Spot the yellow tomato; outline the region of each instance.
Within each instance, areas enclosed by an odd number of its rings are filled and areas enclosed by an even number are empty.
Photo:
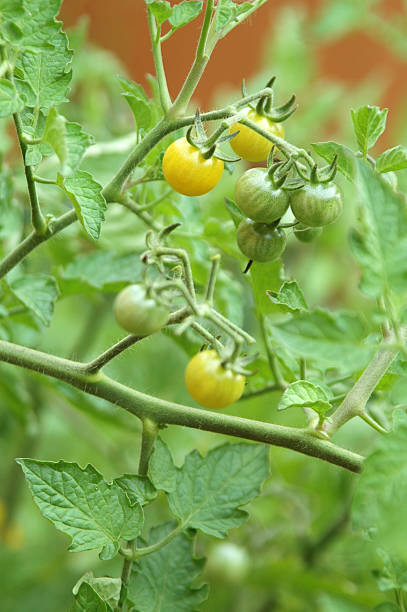
[[[273,143],[250,128],[240,123],[234,123],[230,129],[230,133],[240,131],[230,142],[232,148],[237,155],[246,161],[255,162],[260,162],[266,160],[271,150]],[[284,126],[280,123],[275,123],[265,116],[258,114],[255,110],[251,109],[247,114],[248,119],[255,123],[264,130],[282,138],[284,137]]]
[[[197,196],[205,194],[215,187],[221,178],[224,167],[223,161],[214,157],[207,159],[203,157],[198,148],[190,144],[185,137],[181,137],[172,143],[167,149],[164,155],[162,165],[164,175],[169,185],[177,192],[189,196]]]
[[[205,407],[215,409],[222,409],[236,402],[241,396],[243,392],[245,384],[245,377],[232,371],[222,366],[220,357],[214,349],[200,352],[193,357],[188,364],[185,374],[185,380],[186,386],[191,396],[200,404]]]

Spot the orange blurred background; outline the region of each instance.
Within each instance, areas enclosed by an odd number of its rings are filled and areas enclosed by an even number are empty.
[[[127,67],[132,78],[145,85],[145,74],[154,71],[150,48],[144,0],[117,0],[113,2],[102,2],[95,0],[65,0],[61,14],[66,26],[74,25],[82,14],[90,17],[89,32],[90,40],[115,53]],[[273,26],[273,16],[288,5],[297,6],[302,10],[313,14],[324,6],[326,0],[269,0],[264,6],[218,45],[196,93],[202,109],[208,106],[214,91],[222,84],[230,84],[235,88],[239,86],[243,77],[247,78],[256,73],[260,65],[263,45]],[[332,43],[323,43],[318,49],[319,68],[321,75],[350,84],[360,81],[372,73],[386,74],[387,84],[380,105],[389,107],[390,111],[395,111],[407,92],[406,63],[373,37],[357,31]],[[178,32],[165,43],[165,64],[170,91],[174,95],[180,86],[191,63],[194,47],[199,31],[199,19]],[[376,11],[387,16],[396,14],[405,19],[403,0],[383,0],[374,7]]]

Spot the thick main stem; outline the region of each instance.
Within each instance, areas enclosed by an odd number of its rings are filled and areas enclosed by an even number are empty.
[[[273,445],[285,447],[307,455],[316,457],[355,472],[362,471],[363,457],[326,441],[321,440],[302,430],[242,418],[194,408],[170,402],[144,394],[121,384],[100,373],[93,375],[86,374],[85,365],[0,340],[0,360],[9,363],[45,374],[66,382],[87,393],[104,399],[123,408],[141,419],[148,418],[158,424],[172,424],[210,431]]]

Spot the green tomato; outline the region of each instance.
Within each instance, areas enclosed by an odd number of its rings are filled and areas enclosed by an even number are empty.
[[[294,235],[299,242],[308,243],[312,241],[319,236],[322,232],[322,227],[309,227],[302,223],[298,223],[294,228]]]
[[[237,232],[237,242],[240,249],[249,259],[258,262],[266,262],[275,260],[279,258],[283,252],[286,246],[286,237],[284,232],[279,228],[274,226],[256,222],[250,219],[244,219],[239,225]]]
[[[238,180],[235,186],[235,201],[240,210],[252,220],[262,223],[270,224],[282,217],[289,207],[289,194],[282,189],[274,187],[272,180],[269,175],[267,169],[263,168],[252,168],[245,172]]]
[[[231,542],[221,542],[213,546],[209,554],[207,564],[207,570],[212,577],[217,578],[221,578],[230,583],[241,583],[247,576],[250,570],[251,561],[247,550],[241,546]]]
[[[290,203],[292,211],[297,220],[311,227],[319,227],[327,225],[337,220],[343,209],[343,199],[341,191],[337,185],[331,181],[327,183],[306,183],[302,188],[292,191],[290,195]]]
[[[157,304],[155,300],[147,296],[145,287],[138,285],[129,285],[118,294],[115,300],[114,307],[114,314],[119,325],[128,332],[140,337],[148,336],[162,328],[167,322],[170,312],[164,305]]]

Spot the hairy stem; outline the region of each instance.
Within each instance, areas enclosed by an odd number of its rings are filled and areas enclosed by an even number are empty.
[[[144,338],[130,334],[109,348],[96,358],[84,366],[86,372],[90,374],[95,374],[100,370],[108,363],[128,348],[133,345]]]
[[[380,381],[387,371],[390,365],[399,352],[399,347],[389,346],[394,340],[393,334],[384,339],[381,346],[365,370],[347,394],[342,402],[330,418],[330,421],[325,423],[324,429],[327,434],[332,435],[348,421],[357,416],[364,416],[366,405],[371,395]]]
[[[148,466],[151,455],[158,432],[158,427],[154,422],[147,418],[143,419],[142,436],[138,473],[142,476],[146,476],[148,472]],[[118,610],[123,610],[126,603],[128,584],[131,574],[133,562],[133,558],[126,557],[123,562],[123,565],[121,577],[121,586]],[[132,540],[127,542],[129,548],[134,556],[136,555],[136,540]]]
[[[30,234],[12,251],[0,262],[0,279],[4,277],[7,273],[17,265],[40,244],[58,233],[70,225],[77,220],[77,216],[75,210],[70,210],[70,211],[60,216],[56,221],[49,225],[45,234],[41,235],[34,231]]]
[[[168,89],[161,49],[161,42],[159,32],[158,32],[155,18],[150,9],[147,6],[147,13],[148,23],[155,67],[159,91],[161,106],[165,114],[171,106],[171,100]]]
[[[144,394],[119,383],[100,373],[92,375],[87,374],[84,365],[0,340],[0,360],[9,363],[45,374],[66,382],[87,393],[104,399],[123,408],[141,419],[148,418],[158,424],[172,424],[210,431],[273,445],[285,447],[307,455],[316,457],[355,472],[361,471],[364,457],[311,435],[305,431],[294,428],[265,423],[190,407],[170,402]]]

